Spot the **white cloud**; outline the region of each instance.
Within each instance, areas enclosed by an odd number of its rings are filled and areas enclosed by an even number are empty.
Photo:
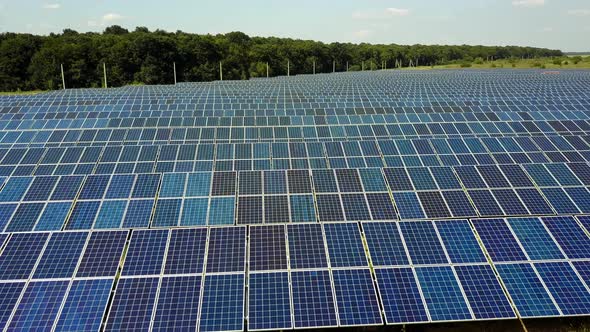
[[[545,2],[545,0],[513,0],[512,3],[513,6],[520,7],[537,7],[544,6]]]
[[[550,32],[554,31],[554,28],[552,27],[545,27],[541,30],[544,32]]]
[[[114,24],[118,21],[122,21],[128,18],[118,13],[107,13],[97,20],[91,20],[87,21],[88,28],[89,27],[103,27]]]
[[[393,16],[407,16],[410,14],[410,10],[409,9],[395,8],[386,8],[385,10],[388,15]]]
[[[568,10],[567,14],[574,16],[590,16],[590,9],[571,9],[573,10]]]
[[[103,14],[102,20],[104,23],[108,23],[125,19],[125,17],[120,14],[116,13],[108,13],[104,15]]]
[[[380,20],[389,19],[392,17],[397,17],[406,16],[410,15],[410,10],[402,8],[395,8],[389,7],[391,8],[386,8],[382,10],[374,10],[356,11],[352,13],[352,18],[358,20]]]
[[[361,30],[355,31],[353,34],[355,38],[365,38],[369,36],[372,32],[372,31],[367,29],[363,29]]]
[[[44,9],[55,10],[62,8],[60,7],[62,6],[58,3],[51,3],[49,4],[44,4],[43,7]]]

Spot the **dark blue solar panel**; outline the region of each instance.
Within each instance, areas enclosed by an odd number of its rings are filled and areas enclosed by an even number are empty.
[[[371,259],[373,265],[378,266],[405,265],[409,265],[409,261],[406,254],[396,223],[390,222],[385,223],[363,223],[362,225],[365,235]]]
[[[392,269],[376,269],[375,272],[378,286],[384,308],[386,322],[389,324],[401,323],[424,322],[429,320],[422,300],[418,286],[414,277],[414,274],[411,268],[396,268]]]
[[[426,217],[416,193],[412,192],[397,192],[393,194],[394,201],[401,219],[420,219]]]
[[[366,269],[359,269],[357,270],[333,270],[334,287],[336,296],[340,326],[373,325],[382,325],[382,320],[378,302],[370,270]]]
[[[409,191],[414,189],[405,169],[401,168],[385,168],[383,170],[388,183],[392,191]]]
[[[5,247],[0,256],[0,279],[5,280],[28,279],[42,251],[48,237],[48,233],[18,233],[12,235]]]
[[[130,200],[127,209],[123,222],[123,228],[135,228],[148,227],[150,222],[154,200],[148,199],[150,200]]]
[[[105,312],[113,283],[113,279],[92,279],[88,280],[76,280],[73,282],[56,325],[56,331],[95,331],[99,330],[102,322],[102,318]]]
[[[191,229],[183,229],[171,230],[170,241],[168,247],[164,274],[178,274],[201,273],[203,269],[207,235],[207,229],[203,228],[195,228]]]
[[[160,174],[139,174],[137,177],[136,183],[133,190],[132,194],[132,198],[151,198],[155,197],[157,192],[160,180]]]
[[[244,274],[229,274],[227,275],[209,275],[205,277],[205,282],[199,326],[199,331],[239,331],[243,330],[244,316]]]
[[[357,223],[338,223],[336,224],[324,224],[324,228],[330,260],[330,265],[333,267],[359,267],[368,266],[368,264],[359,229]]]
[[[476,319],[487,319],[516,317],[513,311],[509,301],[506,297],[502,288],[492,269],[489,265],[468,265],[466,266],[456,266],[455,269],[459,280],[463,288]]]
[[[551,207],[545,200],[537,189],[516,189],[516,191],[523,202],[526,206],[531,215],[541,215],[554,214],[554,213]]]
[[[319,224],[299,224],[295,225],[287,225],[288,235],[289,250],[290,260],[290,267],[293,269],[327,267],[327,262],[321,225]]]
[[[159,278],[123,278],[118,281],[116,292],[110,308],[105,330],[108,331],[144,331],[149,329],[152,313],[155,303],[158,288]]]
[[[337,326],[337,320],[329,272],[323,270],[319,271],[300,271],[291,273],[294,312],[295,328],[314,328],[324,327]]]
[[[41,281],[29,283],[16,309],[10,322],[7,327],[7,330],[16,331],[34,331],[51,330],[60,308],[62,302],[68,289],[69,281]]]
[[[323,194],[315,196],[317,205],[319,218],[321,222],[336,221],[344,221],[345,219],[342,206],[340,200],[339,195],[335,194]],[[368,213],[368,210],[365,209],[365,212]]]
[[[118,268],[127,237],[128,231],[102,231],[100,232],[93,232],[90,236],[84,254],[77,271],[76,277],[90,277],[115,276]]]
[[[248,312],[249,312],[248,327],[249,330],[289,329],[292,327],[291,318],[291,312],[289,284],[289,277],[287,272],[280,272],[276,273],[255,273],[249,275]]]
[[[568,257],[572,259],[577,258],[590,258],[590,239],[584,232],[582,228],[573,217],[549,217],[541,219],[544,223],[550,231],[557,242]]]
[[[590,313],[590,294],[584,284],[579,278],[570,264],[566,262],[549,262],[547,263],[536,263],[534,265],[542,279],[560,308],[564,315],[582,315]]]
[[[135,175],[114,175],[112,178],[108,188],[104,197],[110,199],[119,198],[126,198],[130,197],[131,191],[133,187],[135,179]]]
[[[486,262],[486,258],[481,249],[468,221],[464,220],[451,220],[447,221],[439,221],[435,222],[436,227],[450,258],[452,263],[467,263]]]
[[[436,231],[431,222],[403,222],[399,225],[406,244],[411,259],[413,264],[443,264],[448,263],[444,250],[437,235]]]
[[[53,233],[35,270],[33,277],[35,279],[68,278],[72,277],[77,266],[88,236],[88,232],[68,232],[64,233]]]
[[[246,235],[246,227],[225,227],[223,228],[211,228],[209,236],[209,246],[207,256],[207,266],[206,270],[208,273],[223,272],[237,272],[244,271],[245,267]]]
[[[141,230],[133,232],[129,246],[126,253],[125,262],[122,273],[123,276],[159,275],[161,271],[168,238],[169,230]]]
[[[286,246],[285,229],[283,225],[272,225],[270,226],[250,227],[249,246],[249,265],[251,271],[287,270],[287,253]]]
[[[468,320],[472,318],[469,308],[464,298],[459,285],[453,273],[452,267],[446,266],[439,266],[435,267],[426,267],[416,268],[416,272],[432,321]]]
[[[470,190],[468,193],[478,211],[480,216],[499,216],[504,215],[504,213],[492,195],[490,191],[484,190]]]
[[[25,282],[14,282],[10,283],[0,283],[0,328],[3,329],[8,321],[13,310],[17,303],[21,293],[25,286]]]
[[[498,264],[496,268],[517,309],[522,317],[539,317],[560,315],[552,300],[530,264]]]
[[[547,231],[544,226],[538,218],[508,218],[507,220],[513,231],[519,239],[530,259],[534,260],[555,259],[563,259],[564,257],[560,250]]]
[[[477,220],[471,220],[479,236],[493,261],[497,262],[504,261],[525,261],[527,258],[517,241],[512,234],[506,222],[502,219],[481,219]]]
[[[159,291],[157,305],[155,309],[153,326],[152,331],[169,331],[173,330],[178,331],[196,330],[198,318],[201,283],[201,276],[180,276],[178,277],[163,277]]]
[[[344,210],[347,221],[354,221],[371,220],[371,217],[364,194],[343,194],[341,197]]]

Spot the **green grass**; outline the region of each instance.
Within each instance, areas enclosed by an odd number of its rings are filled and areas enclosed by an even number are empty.
[[[0,92],[0,96],[20,95],[33,95],[45,92],[46,91],[39,90],[36,90],[32,91],[23,91],[5,92]]]
[[[418,70],[441,69],[466,69],[470,68],[475,69],[536,69],[558,70],[565,69],[590,69],[590,56],[582,57],[582,60],[576,64],[572,62],[571,58],[565,57],[559,59],[562,63],[561,65],[555,64],[553,58],[527,59],[505,60],[497,60],[488,62],[484,62],[479,64],[472,62],[470,67],[462,67],[462,63],[458,63],[443,65],[427,66],[423,66],[408,68],[402,68],[405,70]]]

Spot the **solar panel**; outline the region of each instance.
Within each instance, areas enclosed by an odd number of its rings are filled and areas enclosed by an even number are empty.
[[[203,270],[207,236],[207,229],[203,228],[195,228],[191,229],[181,229],[171,230],[169,243],[166,258],[164,273],[168,275],[201,273]]]
[[[337,223],[333,224],[324,224],[324,229],[331,267],[366,267],[368,264],[358,225],[354,223]]]
[[[417,265],[426,264],[443,264],[448,262],[443,248],[434,227],[432,223],[422,222],[403,222],[399,224],[408,251],[413,264]]]
[[[446,249],[448,255],[452,263],[469,263],[486,262],[486,258],[483,253],[475,236],[467,220],[451,220],[447,221],[436,221],[435,226]]]
[[[590,313],[590,294],[587,288],[579,278],[570,264],[566,262],[549,262],[545,263],[538,263],[534,264],[536,269],[564,315],[581,315]]]
[[[291,278],[293,298],[294,316],[294,328],[306,328],[333,327],[338,326],[332,289],[329,272],[326,270],[315,270],[311,271],[299,271],[291,273]]]
[[[396,223],[390,222],[386,223],[363,223],[362,225],[366,238],[373,266],[409,265],[409,261],[404,248],[398,228]]]
[[[88,277],[115,276],[119,265],[127,237],[128,231],[102,231],[100,232],[93,232],[88,240],[83,256],[76,273],[76,277]]]
[[[35,270],[33,275],[33,279],[71,278],[78,264],[88,236],[88,232],[67,232],[63,233],[56,233],[52,234]]]
[[[122,271],[122,276],[158,275],[161,273],[164,255],[167,245],[169,230],[140,230],[132,232],[131,240],[126,253],[125,264]]]
[[[244,274],[222,274],[220,275],[206,275],[205,280],[204,289],[199,324],[199,331],[239,331],[243,330],[244,292]]]
[[[157,331],[182,330],[196,329],[198,319],[201,284],[202,279],[201,276],[177,276],[175,277],[163,277],[159,289],[157,304],[154,313],[152,330]]]
[[[4,329],[14,308],[17,304],[21,293],[25,286],[25,282],[10,282],[6,283],[0,283],[0,328]]]
[[[50,330],[58,314],[61,304],[68,289],[69,281],[40,281],[29,283],[20,300],[10,321],[7,326],[7,330]]]
[[[121,278],[118,282],[114,297],[109,312],[105,330],[110,331],[118,331],[122,330],[131,331],[144,331],[149,329],[152,313],[156,298],[159,280],[159,278]]]
[[[265,330],[288,329],[292,328],[291,313],[291,302],[289,284],[289,276],[287,272],[273,272],[271,273],[254,273],[249,275],[248,312],[248,330]]]
[[[351,326],[382,325],[382,320],[370,270],[366,269],[357,269],[353,270],[333,270],[334,286],[338,311],[340,326]]]
[[[237,272],[244,271],[245,267],[246,247],[246,227],[224,227],[222,228],[211,228],[209,232],[209,245],[207,253],[207,273],[226,272]]]
[[[105,312],[113,284],[113,279],[87,279],[83,280],[77,280],[73,281],[56,324],[55,331],[95,331],[99,329],[101,325],[103,316]]]
[[[285,229],[283,225],[272,225],[268,226],[250,227],[249,246],[249,264],[251,272],[252,271],[287,270],[287,251],[286,244]]]
[[[296,224],[287,226],[290,262],[291,269],[314,268],[328,267],[321,224]]]
[[[46,241],[48,237],[48,233],[18,233],[12,235],[5,247],[0,256],[0,279],[5,280],[9,280],[28,279],[44,247]]]
[[[424,267],[416,268],[416,274],[432,321],[442,321],[465,320],[472,319],[471,311],[463,295],[459,284],[450,266],[437,266],[433,267]]]
[[[492,260],[496,262],[505,261],[524,261],[528,259],[516,239],[512,234],[509,227],[503,219],[483,219],[479,220],[473,220],[472,222],[474,226],[489,254]]]

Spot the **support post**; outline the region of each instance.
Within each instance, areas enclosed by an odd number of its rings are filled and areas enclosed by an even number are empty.
[[[290,62],[288,59],[287,66],[287,75],[289,78],[290,74]]]
[[[347,60],[346,65],[346,70],[348,73],[349,69],[349,63]]]
[[[223,73],[222,62],[219,62],[220,78],[221,81],[223,81]]]
[[[313,60],[313,75],[317,74],[316,73],[316,62],[317,61]]]
[[[334,59],[333,64],[333,73],[337,72],[336,71],[336,63]]]
[[[103,66],[104,80],[104,87],[107,88],[108,88],[107,80],[106,67],[106,63],[103,62]]]
[[[266,77],[269,78],[269,65],[267,61],[266,66]]]
[[[63,64],[60,64],[61,70],[62,81],[62,85],[64,90],[66,89],[65,82],[65,78],[64,73]]]
[[[176,67],[175,62],[173,62],[173,66],[174,78],[174,82],[175,86],[177,84],[177,80]],[[106,82],[106,79],[105,80]]]
[[[364,71],[364,61],[362,62],[361,71]]]

